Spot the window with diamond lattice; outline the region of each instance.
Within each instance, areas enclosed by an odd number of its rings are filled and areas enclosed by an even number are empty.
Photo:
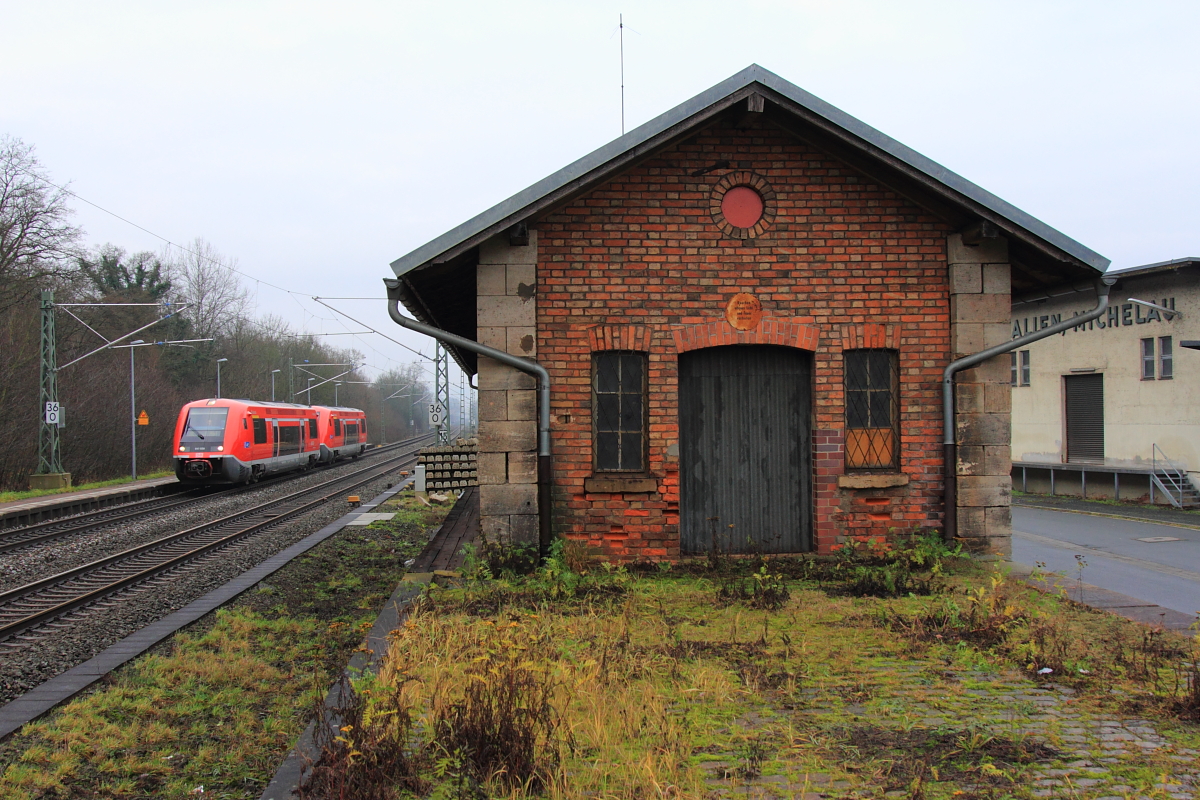
[[[854,350],[844,352],[846,410],[845,465],[847,469],[893,469],[898,467],[899,436],[898,357],[895,350]]]
[[[594,457],[595,470],[599,472],[641,472],[645,470],[646,428],[646,355],[641,353],[615,352],[594,353],[593,361]]]

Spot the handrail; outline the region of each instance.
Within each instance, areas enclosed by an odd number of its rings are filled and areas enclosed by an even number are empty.
[[[1155,484],[1166,495],[1173,506],[1181,509],[1186,491],[1186,486],[1191,480],[1186,478],[1182,470],[1170,460],[1156,443],[1152,443],[1151,499],[1153,502],[1153,489]],[[1161,470],[1172,488],[1167,487],[1158,475]],[[1166,466],[1159,467],[1159,456]],[[1175,495],[1176,491],[1178,495],[1178,500]]]

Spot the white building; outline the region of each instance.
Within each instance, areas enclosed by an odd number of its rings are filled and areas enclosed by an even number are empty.
[[[1116,279],[1105,316],[1012,353],[1012,439],[1013,485],[1016,491],[1079,495],[1096,498],[1144,499],[1160,502],[1200,503],[1192,487],[1200,476],[1200,320],[1200,259],[1188,258],[1107,273]],[[1012,338],[1082,314],[1095,306],[1095,292],[1090,284],[1052,293],[1013,297]],[[1148,303],[1181,312],[1166,314]]]

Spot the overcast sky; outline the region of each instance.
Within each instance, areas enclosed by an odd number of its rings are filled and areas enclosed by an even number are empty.
[[[34,145],[45,168],[82,197],[177,243],[203,236],[248,274],[300,294],[249,283],[261,312],[285,315],[306,332],[362,330],[313,304],[309,296],[380,297],[389,262],[621,134],[617,16],[625,14],[626,123],[630,129],[756,62],[966,177],[1111,259],[1114,269],[1200,254],[1196,221],[1200,163],[1200,84],[1194,42],[1200,14],[1199,2],[827,0],[823,2],[337,2],[23,2],[5,3],[5,40],[0,52],[0,131]],[[89,243],[159,251],[162,241],[81,202],[74,203]],[[335,306],[428,353],[428,340],[398,331],[380,301],[336,301]],[[329,341],[358,347],[373,367],[386,368],[414,356],[375,335]]]

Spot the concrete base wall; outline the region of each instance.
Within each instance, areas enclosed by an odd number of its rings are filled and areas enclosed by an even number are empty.
[[[30,475],[30,490],[37,491],[68,489],[71,485],[71,473],[47,473],[45,474],[34,474]]]

